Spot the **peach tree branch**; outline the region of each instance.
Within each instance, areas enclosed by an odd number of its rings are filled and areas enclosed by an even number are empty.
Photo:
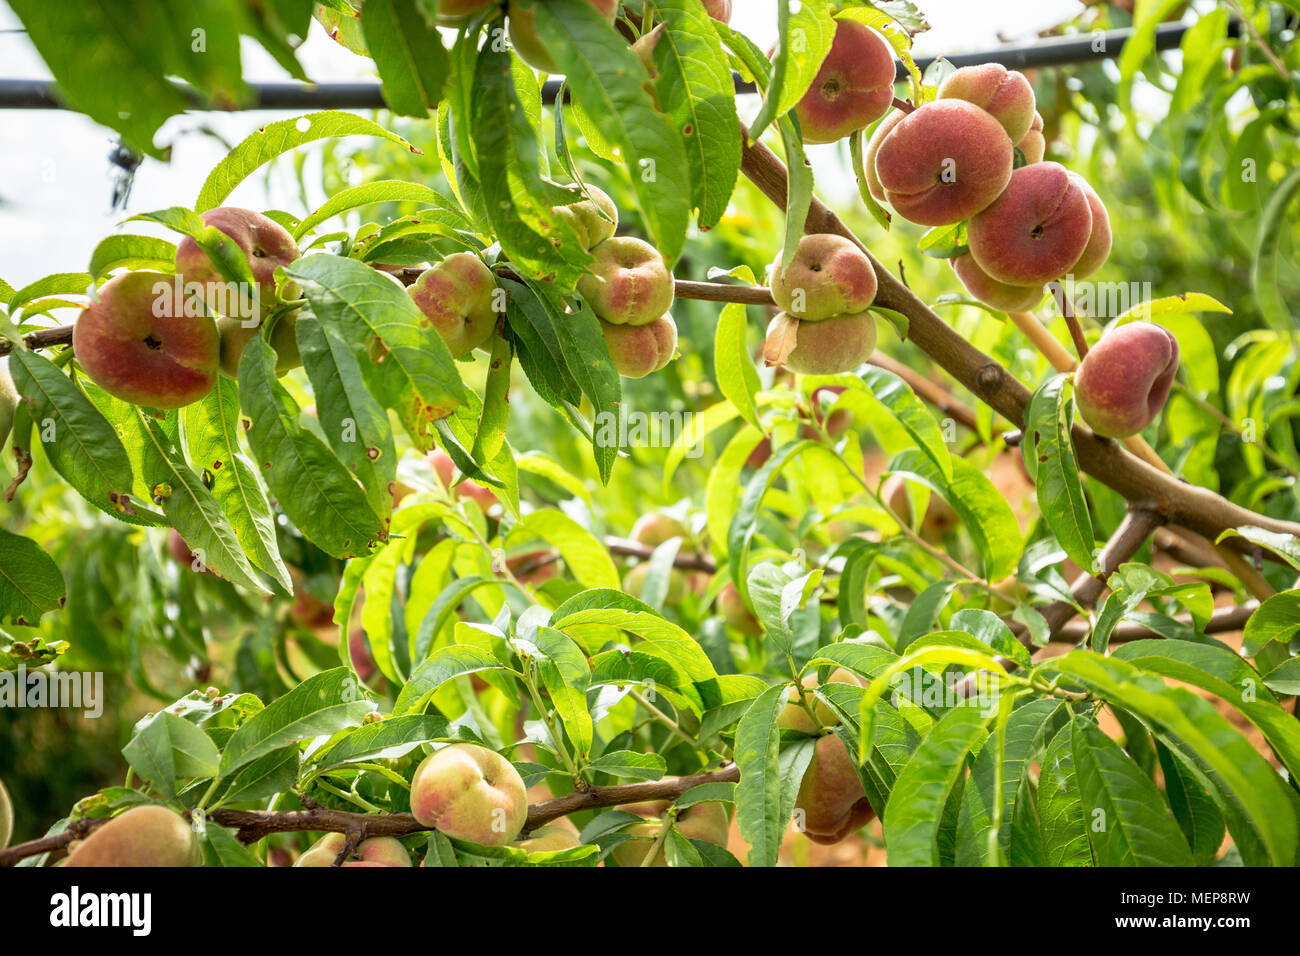
[[[432,830],[416,821],[412,814],[366,814],[331,809],[312,804],[301,810],[283,811],[216,809],[207,814],[207,821],[237,831],[237,838],[246,845],[271,834],[291,832],[337,832],[346,834],[357,842],[380,836],[399,837]],[[731,764],[715,771],[654,781],[604,786],[588,786],[562,796],[530,805],[523,832],[527,833],[557,819],[579,811],[654,800],[675,800],[694,787],[711,783],[734,783],[739,781],[739,766]],[[22,859],[63,850],[73,841],[84,839],[111,818],[77,820],[62,832],[0,850],[0,867],[13,866]]]

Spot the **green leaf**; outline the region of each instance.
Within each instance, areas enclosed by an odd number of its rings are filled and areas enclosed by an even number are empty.
[[[633,649],[663,658],[685,673],[698,689],[706,707],[716,706],[721,701],[717,675],[702,647],[683,629],[665,619],[637,599],[615,589],[598,589],[583,592],[565,602],[552,613],[550,626],[567,634],[580,637],[583,631],[592,627],[621,629],[637,635],[642,639]]]
[[[59,83],[60,99],[104,126],[118,131],[137,149],[158,157],[165,154],[152,143],[154,134],[168,117],[183,112],[188,104],[181,92],[168,80],[168,75],[178,73],[175,50],[190,47],[188,35],[182,42],[168,16],[166,3],[134,0],[128,5],[104,0],[89,0],[54,10],[38,0],[16,0],[10,5],[26,29],[27,36]],[[150,24],[150,29],[121,29],[123,23]]]
[[[190,455],[210,479],[209,490],[229,520],[241,547],[254,566],[272,576],[287,592],[294,590],[288,570],[280,554],[273,515],[264,489],[251,462],[247,458],[239,441],[239,397],[237,384],[221,375],[214,389],[200,401],[184,408],[180,414]]]
[[[338,738],[335,742],[313,753],[310,759],[314,770],[328,770],[354,762],[393,759],[404,755],[420,744],[448,739],[450,732],[446,719],[438,715],[408,714],[354,728]]]
[[[605,753],[588,765],[590,770],[606,773],[616,777],[637,780],[660,780],[666,772],[667,766],[663,757],[654,753],[645,754],[624,750],[618,750]]]
[[[259,758],[292,743],[332,734],[348,726],[358,724],[374,706],[365,696],[354,674],[348,668],[336,668],[312,676],[247,720],[228,741],[221,756],[220,776],[223,780],[233,772]]]
[[[321,429],[334,452],[360,482],[373,511],[383,519],[391,513],[393,499],[390,488],[396,478],[397,458],[391,427],[386,412],[365,389],[361,369],[353,353],[337,334],[328,331],[312,316],[302,315],[296,320],[295,333],[303,363],[312,384]]]
[[[482,192],[494,198],[484,206],[488,221],[505,255],[527,279],[556,283],[563,290],[573,289],[593,260],[571,228],[551,207],[557,202],[577,198],[544,178],[540,167],[538,133],[530,121],[515,80],[510,53],[502,45],[486,43],[481,50],[475,67],[472,121],[472,135]]]
[[[1128,755],[1091,720],[1076,714],[1071,723],[1071,747],[1080,795],[1087,822],[1087,834],[1097,866],[1191,866],[1192,856],[1181,831],[1156,787]]]
[[[1254,526],[1244,526],[1223,532],[1215,542],[1217,544],[1230,537],[1240,537],[1270,550],[1282,558],[1296,570],[1300,572],[1300,539],[1288,534],[1272,532]]]
[[[214,824],[210,824],[205,827],[200,836],[205,866],[251,868],[264,866],[249,848],[242,844],[228,830]]]
[[[1300,589],[1279,592],[1263,602],[1247,621],[1243,635],[1243,642],[1247,647],[1261,648],[1273,640],[1286,644],[1300,631]]]
[[[37,626],[43,614],[63,607],[66,599],[66,588],[62,574],[53,560],[35,541],[0,528],[0,597],[0,622],[11,623],[23,626]]]
[[[391,110],[398,115],[426,118],[430,108],[435,107],[441,98],[450,67],[432,12],[425,16],[418,0],[372,0],[361,9],[361,25],[365,43],[380,73],[384,98]]]
[[[296,744],[291,744],[265,754],[242,767],[231,779],[218,800],[222,805],[260,800],[289,791],[297,783],[301,761],[301,752]]]
[[[125,234],[116,234],[108,237],[99,242],[92,254],[88,273],[95,279],[99,279],[115,269],[120,268],[135,270],[143,269],[170,272],[175,268],[176,244],[159,238]]]
[[[326,138],[354,135],[364,135],[385,139],[413,152],[420,152],[406,140],[370,121],[351,113],[336,111],[323,111],[271,123],[256,131],[234,148],[210,173],[195,202],[195,211],[200,213],[220,205],[240,183],[261,166],[278,156],[303,144]]]
[[[368,204],[410,202],[433,207],[418,214],[414,218],[431,217],[448,232],[470,229],[470,225],[456,204],[431,187],[422,184],[396,180],[383,180],[367,183],[341,190],[334,194],[312,213],[297,224],[293,231],[295,239],[300,240],[319,225],[340,214]],[[376,235],[384,235],[384,229]]]
[[[715,374],[720,391],[744,420],[761,430],[762,426],[755,398],[761,386],[747,342],[748,310],[742,303],[729,303],[722,309],[715,333],[714,352]]]
[[[421,709],[436,690],[448,681],[456,677],[486,670],[501,669],[503,664],[486,651],[471,646],[459,645],[450,645],[436,650],[424,661],[417,666],[401,690],[392,711],[398,715],[412,713]]]
[[[601,541],[563,512],[552,509],[538,509],[528,515],[511,529],[506,540],[508,545],[541,539],[559,551],[573,577],[586,588],[620,588],[620,580],[618,571]]]
[[[188,778],[206,779],[216,775],[220,758],[216,745],[204,731],[184,718],[163,712],[123,748],[123,754],[132,768],[168,799],[175,797],[177,780]]]
[[[1135,641],[1116,649],[1114,657],[1146,670],[1208,691],[1235,708],[1261,730],[1265,738],[1292,775],[1300,773],[1300,725],[1260,683],[1269,683],[1246,661],[1224,645],[1163,639]]]
[[[1160,741],[1156,739],[1155,748],[1163,775],[1165,794],[1176,819],[1191,850],[1196,865],[1206,865],[1214,861],[1223,842],[1225,831],[1224,819],[1213,799],[1187,766],[1184,758],[1176,755]]]
[[[1041,832],[1042,849],[1046,865],[1055,867],[1074,866],[1091,866],[1093,862],[1088,836],[1086,812],[1079,789],[1079,780],[1074,763],[1071,726],[1066,726],[1055,735],[1043,756],[1037,791],[1037,803]],[[1016,853],[1016,839],[1013,826],[1012,853]]]
[[[1214,779],[1226,798],[1239,809],[1242,820],[1261,841],[1274,865],[1293,866],[1297,835],[1296,815],[1282,782],[1274,769],[1213,705],[1182,687],[1168,686],[1157,677],[1123,661],[1083,650],[1041,663],[1038,668],[1060,673],[1161,728],[1214,774]]]
[[[283,510],[308,539],[333,556],[344,559],[368,553],[387,536],[382,521],[373,511],[361,486],[321,440],[298,423],[300,409],[274,375],[275,351],[260,337],[251,340],[241,360],[239,397],[247,425],[247,437],[264,476]]]
[[[323,326],[348,344],[356,358],[369,392],[386,408],[396,412],[415,445],[424,453],[432,448],[432,422],[450,415],[465,399],[465,390],[447,347],[400,285],[354,259],[316,254],[294,262],[286,270],[291,277],[301,282],[314,314]]]
[[[1290,696],[1300,695],[1300,658],[1290,658],[1279,665],[1264,676],[1264,684],[1277,693]]]
[[[536,650],[532,655],[538,660],[542,681],[580,760],[586,760],[592,748],[594,731],[592,718],[587,706],[586,694],[591,675],[586,655],[568,636],[553,628],[538,627],[532,637],[531,643]],[[516,647],[525,642],[517,639]]]
[[[865,366],[856,376],[860,386],[855,382],[855,387],[865,388],[867,394],[896,420],[938,468],[946,480],[952,481],[954,475],[951,455],[940,424],[907,384],[891,372],[872,366]]]
[[[35,430],[51,463],[70,485],[89,502],[107,514],[132,523],[152,523],[135,517],[131,499],[134,478],[130,462],[123,444],[103,415],[77,386],[54,364],[38,353],[20,349],[10,354],[9,367],[17,391],[28,403]]]
[[[985,737],[989,715],[973,707],[955,707],[935,725],[908,762],[896,781],[883,814],[884,834],[892,866],[927,866],[939,864],[939,831],[948,797],[964,771],[967,756]]]
[[[1023,548],[1023,540],[1018,523],[1009,505],[985,474],[964,458],[952,458],[953,479],[948,482],[932,459],[918,449],[909,449],[895,456],[889,466],[889,472],[917,479],[945,499],[960,516],[981,557],[985,576],[991,581],[1002,580],[1015,570]]]
[[[719,38],[703,6],[693,0],[657,0],[656,7],[667,26],[653,53],[659,74],[655,86],[662,109],[680,133],[691,169],[692,205],[699,210],[699,227],[705,231],[719,223],[732,198],[739,171],[742,144],[732,72]]]
[[[210,490],[181,457],[173,441],[154,420],[146,418],[137,408],[136,413],[145,441],[142,453],[142,474],[172,525],[203,564],[232,583],[260,593],[269,593],[242,551],[233,527]]]
[[[836,28],[825,0],[800,3],[792,13],[789,0],[778,0],[778,40],[772,67],[772,79],[765,95],[763,105],[751,126],[750,141],[756,141],[773,121],[786,115],[805,95],[831,48]]]
[[[779,764],[780,738],[777,717],[785,705],[788,685],[776,684],[764,691],[751,705],[737,726],[734,751],[741,777],[737,792],[737,820],[742,838],[750,845],[749,862],[751,866],[771,866],[775,864],[788,817],[782,818],[782,777]]]
[[[1291,333],[1295,331],[1294,320],[1290,313],[1278,282],[1281,236],[1290,221],[1287,216],[1287,210],[1300,189],[1300,168],[1291,171],[1279,184],[1269,199],[1260,221],[1254,258],[1252,264],[1252,284],[1259,311],[1270,327],[1279,332]]]
[[[1095,535],[1070,435],[1072,403],[1069,378],[1065,374],[1049,378],[1034,394],[1026,414],[1022,452],[1029,474],[1035,485],[1036,496],[1043,519],[1069,557],[1082,569],[1095,569]]]
[[[1009,858],[1012,838],[1012,824],[1022,782],[1033,758],[1042,747],[1044,733],[1063,708],[1062,702],[1049,698],[1040,698],[1014,710],[1007,721],[999,768],[997,748],[986,743],[981,749],[972,767],[970,778],[963,790],[959,820],[956,864],[960,866],[990,865],[989,834],[993,826],[994,806],[1001,785],[1002,818],[998,836],[998,846],[1003,859]]]
[[[638,198],[640,210],[655,245],[671,268],[682,252],[688,221],[690,191],[683,186],[692,180],[681,135],[656,107],[645,87],[645,70],[622,38],[587,0],[549,0],[532,4],[538,34],[569,81],[571,93],[608,141],[619,148]]]

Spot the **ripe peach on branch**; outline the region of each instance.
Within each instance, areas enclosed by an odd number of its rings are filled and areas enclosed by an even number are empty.
[[[1167,329],[1150,322],[1134,322],[1120,326],[1105,334],[1083,359],[1075,378],[1076,403],[1083,420],[1098,434],[1113,438],[1123,438],[1138,434],[1154,421],[1167,401],[1179,364],[1179,347],[1177,339]]]
[[[886,200],[900,216],[914,223],[930,226],[952,225],[969,218],[995,202],[1012,177],[1013,145],[1001,123],[985,110],[962,99],[940,99],[922,105],[892,126],[875,149],[874,173]]]
[[[837,20],[832,45],[809,88],[795,108],[804,141],[811,144],[823,144],[835,142],[865,127],[886,114],[892,104],[896,71],[892,48],[878,33],[852,19]]]

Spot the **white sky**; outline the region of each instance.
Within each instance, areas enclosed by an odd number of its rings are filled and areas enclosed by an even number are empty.
[[[238,142],[255,128],[281,116],[273,113],[202,114],[175,118],[165,126],[156,141],[174,145],[170,164],[147,159],[137,172],[127,214],[110,210],[112,171],[108,158],[115,136],[83,116],[68,111],[0,111],[0,276],[17,288],[48,273],[85,270],[94,245],[130,214],[192,203],[208,171],[222,158],[223,150],[212,138],[191,132],[204,120],[231,142]],[[1082,5],[1076,0],[917,0],[934,28],[917,39],[917,54],[922,56],[985,49],[1007,42],[1030,38],[1038,31],[1076,15]],[[313,32],[298,54],[309,76],[323,83],[373,78],[371,61],[347,53],[313,23]],[[0,1],[0,76],[7,78],[48,78],[48,73],[7,5]],[[775,40],[775,5],[769,0],[735,0],[733,25],[749,34],[764,49]],[[297,208],[296,197],[273,186],[269,194],[259,177],[240,185],[231,202],[255,208]],[[830,193],[847,195],[853,190],[839,157],[840,146],[813,149],[819,181]],[[245,76],[251,81],[281,81],[289,78],[258,46],[244,44]],[[150,232],[148,224],[131,222],[123,231]]]

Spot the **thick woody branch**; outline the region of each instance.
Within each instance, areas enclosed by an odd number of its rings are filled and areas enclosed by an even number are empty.
[[[1107,578],[1124,562],[1130,559],[1163,521],[1163,517],[1156,512],[1131,508],[1103,549],[1098,561],[1099,574],[1081,574],[1071,585],[1072,601],[1059,601],[1044,609],[1042,615],[1048,625],[1052,640],[1062,640],[1061,632],[1078,612],[1078,608],[1090,608],[1104,591]],[[956,685],[956,694],[967,698],[977,687],[977,674],[971,673]],[[1027,649],[1034,650],[1031,634],[1020,622],[1007,622],[1020,641]],[[1019,665],[1014,661],[999,656],[995,659],[1008,671],[1016,669]]]
[[[1124,562],[1130,560],[1156,528],[1164,522],[1162,516],[1155,512],[1131,508],[1101,552],[1098,563],[1101,571],[1097,574],[1082,573],[1071,585],[1072,602],[1062,601],[1050,605],[1042,612],[1053,638],[1057,639],[1060,631],[1078,612],[1079,608],[1091,608],[1105,590],[1107,578]]]
[[[805,225],[807,233],[833,233],[853,241],[870,257],[878,279],[877,305],[905,314],[909,321],[909,339],[977,397],[1011,422],[1022,427],[1031,392],[1001,365],[957,334],[903,283],[879,263],[856,235],[822,202],[814,197]],[[1241,507],[1207,489],[1186,484],[1130,454],[1118,443],[1100,437],[1081,425],[1074,426],[1073,439],[1080,465],[1088,474],[1107,485],[1139,509],[1156,512],[1213,540],[1227,529],[1250,525],[1280,533],[1300,536],[1300,524],[1267,517]],[[761,142],[743,147],[742,171],[777,207],[786,208],[788,181],[786,168],[774,152]],[[1227,542],[1236,550],[1251,551],[1254,547],[1239,537]]]
[[[297,832],[337,832],[345,834],[354,842],[381,836],[399,837],[431,830],[417,822],[411,814],[363,814],[312,806],[298,811],[272,811],[217,809],[208,814],[209,823],[236,830],[239,841],[248,844],[274,833]],[[733,764],[712,772],[648,782],[587,788],[529,806],[525,834],[554,820],[579,811],[654,800],[674,800],[694,787],[710,783],[739,782],[739,767]],[[22,859],[66,849],[72,841],[84,839],[110,818],[77,820],[62,833],[19,844],[0,851],[0,867],[13,866]]]

